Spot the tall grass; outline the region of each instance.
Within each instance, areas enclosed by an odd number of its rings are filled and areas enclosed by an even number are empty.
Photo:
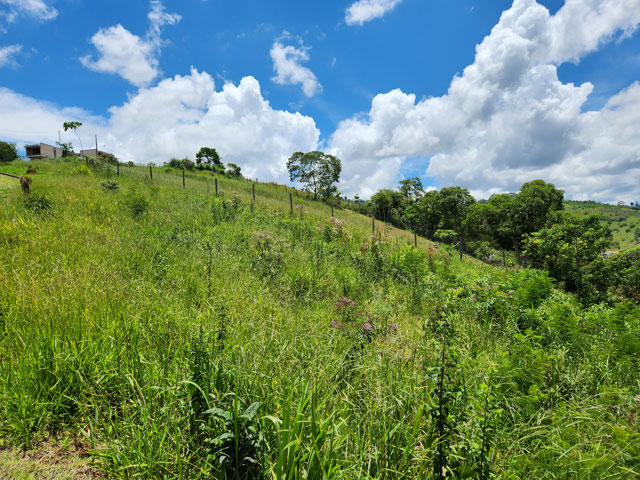
[[[584,311],[571,296],[546,287],[548,280],[539,272],[525,274],[488,267],[444,252],[436,254],[425,240],[414,250],[412,236],[383,227],[372,238],[370,219],[342,209],[334,212],[341,225],[330,221],[330,207],[296,196],[305,211],[289,213],[288,189],[257,183],[255,207],[251,205],[251,182],[221,178],[216,198],[211,177],[188,174],[184,190],[181,175],[157,170],[151,183],[147,169],[122,167],[119,179],[104,171],[81,173],[72,162],[35,162],[34,192],[52,203],[48,214],[28,208],[20,192],[11,190],[0,202],[0,433],[5,443],[27,450],[43,440],[71,434],[87,444],[95,465],[112,478],[313,478],[635,478],[640,471],[638,358],[639,309],[594,307]],[[119,184],[117,189],[101,188],[106,178]]]

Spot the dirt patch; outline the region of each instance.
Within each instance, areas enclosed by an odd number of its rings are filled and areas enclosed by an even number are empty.
[[[84,453],[82,447],[74,446],[62,446],[49,443],[40,446],[23,454],[21,450],[13,449],[0,450],[0,480],[92,480],[102,478],[101,474],[91,467],[89,460]]]

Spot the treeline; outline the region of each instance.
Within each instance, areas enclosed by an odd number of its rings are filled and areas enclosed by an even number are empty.
[[[356,206],[361,212],[401,228],[409,229],[426,238],[454,245],[461,255],[465,253],[486,261],[500,261],[506,267],[508,258],[513,258],[518,265],[545,270],[568,291],[576,293],[581,302],[588,304],[622,298],[640,302],[640,250],[605,258],[603,254],[611,245],[612,233],[608,225],[603,225],[597,215],[581,218],[564,211],[564,192],[550,183],[540,180],[524,183],[519,192],[495,195],[488,200],[476,201],[467,189],[459,187],[449,187],[426,192],[419,177],[401,181],[398,190],[384,189],[373,195],[370,200]]]
[[[186,157],[182,159],[172,158],[164,164],[165,167],[191,171],[198,170],[205,170],[210,171],[215,174],[236,178],[243,178],[241,171],[241,167],[234,163],[228,163],[226,170],[223,164],[220,157],[215,148],[206,147],[202,147],[196,155],[196,159],[195,163]]]

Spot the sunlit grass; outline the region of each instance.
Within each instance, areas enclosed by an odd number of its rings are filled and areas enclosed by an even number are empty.
[[[117,191],[103,189],[104,173],[77,173],[75,162],[35,162],[33,193],[50,199],[51,211],[36,212],[26,207],[20,190],[10,190],[0,202],[0,432],[5,443],[26,451],[47,439],[76,438],[85,443],[97,468],[114,478],[439,478],[432,471],[439,441],[447,446],[447,468],[461,477],[482,478],[477,468],[483,458],[496,478],[633,478],[639,467],[637,349],[631,341],[640,317],[637,308],[622,312],[599,306],[584,311],[570,295],[540,293],[540,277],[492,268],[466,258],[461,260],[423,239],[415,250],[412,235],[377,224],[373,239],[370,219],[344,209],[333,209],[343,226],[330,222],[331,207],[282,186],[257,184],[254,206],[251,181],[219,178],[216,198],[213,177],[188,173],[184,189],[181,173],[154,169],[152,182],[147,167],[121,167]],[[436,437],[439,406],[449,409],[446,438]],[[342,296],[356,303],[351,311],[335,305]],[[0,171],[21,171],[26,164],[15,162]],[[448,347],[444,371],[440,355],[444,341]],[[290,214],[289,193],[294,193],[294,214]],[[361,325],[366,322],[376,327],[372,335]]]

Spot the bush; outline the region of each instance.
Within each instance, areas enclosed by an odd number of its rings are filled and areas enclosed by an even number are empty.
[[[148,200],[143,196],[139,194],[134,194],[129,198],[127,202],[127,206],[131,213],[134,217],[138,217],[145,213],[148,210],[149,204]]]
[[[100,157],[86,157],[85,160],[86,165],[96,174],[105,176],[109,177],[113,175],[114,171],[111,165],[107,159]]]
[[[171,158],[169,162],[165,163],[165,167],[169,167],[175,169],[180,169],[180,170],[184,169],[184,165],[182,161],[182,160],[175,158]]]
[[[25,207],[35,213],[42,214],[49,213],[52,208],[52,204],[50,200],[44,195],[38,195],[32,194],[24,199],[24,203]]]
[[[185,169],[189,171],[194,171],[195,169],[195,163],[187,158],[184,158],[182,161],[184,168]]]
[[[104,190],[114,191],[119,189],[119,185],[118,182],[108,181],[101,183],[102,188],[106,189]]]
[[[73,173],[79,175],[93,176],[93,174],[89,168],[86,164],[80,164],[73,169]]]
[[[15,144],[2,141],[0,141],[0,163],[7,163],[12,161],[19,157],[16,149]]]
[[[523,307],[528,308],[532,307],[536,308],[552,293],[554,286],[553,281],[549,276],[547,272],[533,269],[523,269],[514,274],[510,283],[510,287],[514,292],[514,296],[518,304]]]

